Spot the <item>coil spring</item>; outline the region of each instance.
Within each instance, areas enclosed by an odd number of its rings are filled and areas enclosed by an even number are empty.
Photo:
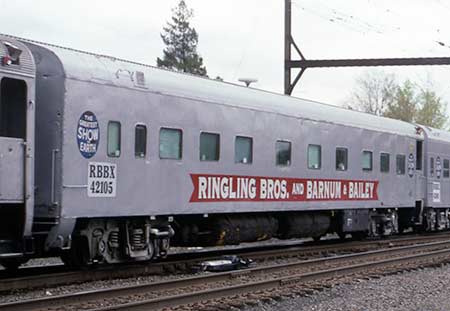
[[[145,241],[144,230],[142,229],[133,229],[132,235],[131,238],[132,247],[135,249],[141,249],[145,247]]]
[[[112,231],[109,235],[109,243],[110,247],[114,248],[118,248],[119,246],[119,232],[117,231]]]

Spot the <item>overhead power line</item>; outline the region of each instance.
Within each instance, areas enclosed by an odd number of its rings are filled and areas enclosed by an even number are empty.
[[[309,60],[305,58],[295,41],[292,35],[292,0],[285,0],[285,84],[284,89],[286,95],[291,95],[293,90],[304,73],[306,69],[311,68],[336,67],[361,67],[384,66],[406,66],[429,65],[450,65],[450,57],[427,57],[405,58],[386,58],[354,59],[339,59],[317,60]],[[300,71],[292,83],[292,70],[299,67]],[[296,51],[300,59],[296,60],[292,60],[292,48]],[[439,41],[435,41],[441,46],[447,47],[446,43]]]

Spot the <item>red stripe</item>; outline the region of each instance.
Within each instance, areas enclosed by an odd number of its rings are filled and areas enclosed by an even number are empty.
[[[190,174],[194,188],[189,202],[238,202],[255,201],[259,202],[263,201],[276,202],[280,201],[293,202],[322,201],[371,201],[378,200],[378,187],[379,181],[363,180],[314,179],[305,179],[274,177],[248,176],[227,175],[214,175]]]

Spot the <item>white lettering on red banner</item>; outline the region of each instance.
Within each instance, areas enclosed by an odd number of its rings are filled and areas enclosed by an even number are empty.
[[[194,187],[190,202],[245,201],[328,201],[343,200],[347,201],[356,200],[378,200],[378,181],[360,180],[305,179],[266,177],[232,176],[220,175],[210,175],[190,174]]]

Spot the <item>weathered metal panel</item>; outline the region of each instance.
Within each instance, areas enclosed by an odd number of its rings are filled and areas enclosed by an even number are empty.
[[[33,54],[36,60],[36,106],[35,104],[37,130],[36,135],[36,151],[35,160],[37,164],[36,169],[35,183],[36,217],[59,217],[59,205],[61,193],[61,176],[62,172],[61,161],[61,152],[63,135],[62,126],[62,117],[64,113],[65,89],[65,75],[62,64],[57,56],[49,50],[38,45],[27,42],[27,46]]]
[[[6,72],[29,76],[34,77],[35,73],[35,66],[34,59],[31,54],[28,48],[21,42],[16,39],[16,38],[1,34],[0,35],[0,59],[1,59],[8,54],[7,49],[4,43],[10,43],[16,46],[22,50],[20,57],[20,65],[0,66],[0,72]]]
[[[444,130],[432,128],[425,126],[418,125],[424,132],[425,133],[427,138],[431,141],[440,142],[445,142],[449,144],[450,144],[450,132]]]
[[[29,45],[36,57],[42,61],[38,65],[38,94],[38,103],[46,106],[37,109],[40,132],[38,138],[41,148],[37,155],[40,165],[38,177],[38,205],[42,214],[58,215],[60,211],[47,208],[61,203],[61,218],[148,215],[162,215],[247,212],[392,207],[414,207],[416,192],[414,176],[395,174],[395,154],[402,154],[408,157],[417,139],[424,139],[423,132],[418,131],[415,125],[331,106],[191,76],[170,72],[112,58],[51,46]],[[299,202],[286,200],[253,202],[245,201],[194,203],[190,201],[194,188],[190,174],[206,174],[342,181],[359,180],[378,183],[376,200],[315,200]],[[97,197],[88,195],[88,163],[111,163],[117,170],[115,196]],[[180,161],[159,159],[159,131],[162,126],[183,129],[183,157]],[[88,158],[79,151],[78,131],[81,117],[91,111],[96,116],[95,121],[82,122],[86,128],[98,126],[99,136],[94,155]],[[221,134],[221,156],[218,162],[199,162],[199,136],[202,130]],[[122,125],[122,154],[118,159],[106,156],[107,143],[106,129],[110,120],[120,121]],[[234,164],[234,140],[237,135],[253,137],[253,165]],[[148,129],[148,153],[144,159],[134,157],[134,128],[136,124],[145,124]],[[292,164],[288,167],[276,167],[275,162],[275,143],[277,139],[292,141]],[[322,170],[307,169],[307,144],[322,144]],[[348,171],[335,171],[335,150],[337,146],[349,148]],[[373,151],[373,171],[367,173],[361,169],[361,154],[364,149]],[[380,152],[390,152],[390,173],[380,173]]]
[[[450,140],[447,142],[441,139],[435,139],[431,138],[427,144],[427,155],[425,164],[427,175],[427,184],[426,205],[437,208],[450,207],[450,178],[445,174],[444,161],[450,161]],[[431,158],[433,158],[433,167],[431,167]]]
[[[16,203],[24,202],[24,147],[24,140],[20,139],[0,137],[0,202],[4,203],[11,202],[18,202]]]
[[[83,217],[190,214],[304,210],[391,207],[414,207],[415,193],[415,181],[411,176],[395,174],[395,154],[407,155],[416,140],[408,137],[329,123],[311,121],[272,113],[193,100],[183,98],[89,83],[70,79],[67,83],[66,107],[64,116],[63,173],[63,217]],[[194,188],[190,174],[207,174],[317,179],[360,180],[379,181],[378,200],[356,201],[326,201],[292,202],[286,201],[189,203]],[[102,198],[87,197],[88,162],[114,163],[117,167],[117,186],[116,197]],[[79,118],[86,110],[96,114],[100,130],[100,139],[97,152],[92,158],[86,159],[80,154],[76,139]],[[161,127],[183,128],[183,159],[179,161],[159,159],[159,131]],[[202,131],[221,133],[221,156],[218,162],[199,162],[199,136]],[[121,121],[122,127],[122,153],[119,159],[107,157],[106,129],[109,120]],[[254,137],[254,160],[252,165],[234,164],[234,139],[238,135]],[[134,128],[135,124],[146,124],[148,128],[148,153],[145,159],[135,159],[134,154]],[[292,142],[292,164],[288,167],[275,167],[275,142],[278,138]],[[307,144],[322,144],[322,170],[312,170],[307,168]],[[335,171],[335,147],[347,147],[349,151],[349,170],[342,172]],[[361,168],[361,150],[372,150],[374,154],[373,172],[364,172]],[[391,173],[380,173],[379,157],[380,152],[390,152]]]
[[[201,101],[207,101],[232,107],[252,109],[305,119],[349,126],[403,135],[423,139],[422,133],[417,133],[414,125],[401,121],[379,117],[369,114],[349,110],[339,107],[277,94],[213,80],[159,69],[149,66],[123,60],[112,57],[83,52],[71,49],[53,46],[45,46],[59,56],[64,66],[67,77],[76,80],[95,82],[102,84],[129,88],[144,89],[138,82],[144,77],[148,90],[158,93],[184,97]]]
[[[19,64],[14,64],[7,66],[0,65],[0,77],[4,77],[22,80],[26,83],[27,89],[27,100],[26,131],[25,144],[22,144],[22,154],[17,154],[16,160],[10,159],[11,167],[12,170],[19,161],[22,166],[22,170],[16,172],[12,178],[15,184],[16,182],[14,178],[22,179],[21,187],[19,182],[15,185],[4,186],[12,193],[17,191],[13,197],[20,197],[17,202],[25,202],[25,214],[23,219],[15,221],[24,221],[23,226],[23,232],[25,236],[31,236],[34,214],[34,194],[35,186],[34,182],[35,162],[35,107],[35,60],[27,46],[15,38],[10,36],[0,34],[0,58],[6,55],[7,51],[5,43],[9,43],[17,47],[22,51]]]

